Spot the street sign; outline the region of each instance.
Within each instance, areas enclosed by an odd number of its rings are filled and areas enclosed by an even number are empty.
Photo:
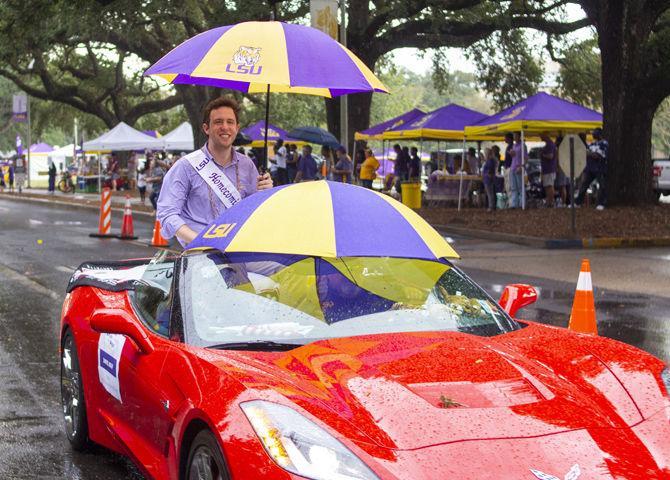
[[[577,134],[568,134],[563,139],[558,149],[559,159],[559,165],[566,176],[570,176],[570,138],[573,138],[574,148],[574,173],[577,178],[581,174],[586,165],[586,158],[587,148]]]

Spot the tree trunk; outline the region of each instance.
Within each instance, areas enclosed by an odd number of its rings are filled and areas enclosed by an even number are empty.
[[[351,154],[353,153],[354,137],[355,132],[363,130],[369,127],[372,97],[372,93],[358,93],[356,94],[347,95],[348,101],[348,134],[347,151]],[[340,106],[340,98],[326,99],[326,109],[328,126],[328,130],[340,139],[340,122],[339,118]]]
[[[642,205],[654,202],[652,187],[651,139],[653,117],[659,103],[649,98],[648,92],[643,92],[645,83],[641,66],[645,54],[644,46],[653,22],[645,17],[643,2],[632,1],[612,2],[601,0],[588,0],[582,3],[587,13],[597,27],[602,63],[603,114],[605,137],[609,144],[607,182],[608,204],[613,205]]]
[[[176,85],[177,90],[183,98],[183,105],[187,114],[189,122],[192,126],[194,137],[194,148],[199,148],[206,143],[207,138],[202,129],[202,112],[207,102],[220,94],[220,90],[214,88],[186,85]]]

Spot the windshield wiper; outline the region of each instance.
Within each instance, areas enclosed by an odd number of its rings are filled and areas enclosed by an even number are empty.
[[[227,350],[240,350],[263,351],[288,351],[302,346],[302,344],[290,343],[285,343],[270,341],[251,341],[247,342],[234,342],[217,344],[209,346],[207,348]]]

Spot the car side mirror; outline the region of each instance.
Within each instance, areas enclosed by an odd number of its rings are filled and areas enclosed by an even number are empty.
[[[535,302],[538,297],[538,293],[535,287],[525,284],[511,284],[506,286],[502,294],[498,303],[511,317],[514,317],[518,310]]]
[[[139,349],[141,353],[146,354],[152,353],[155,349],[149,337],[129,314],[123,310],[119,309],[102,309],[95,312],[90,321],[91,328],[99,333],[120,334],[124,335],[131,339]]]

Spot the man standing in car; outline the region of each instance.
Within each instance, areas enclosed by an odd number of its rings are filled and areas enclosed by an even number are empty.
[[[268,173],[260,175],[251,159],[233,149],[233,143],[239,130],[239,105],[234,99],[227,97],[219,97],[209,102],[204,108],[202,128],[208,139],[203,147],[179,159],[165,175],[158,203],[157,216],[162,226],[162,233],[165,238],[176,236],[179,242],[184,246],[192,241],[204,228],[218,217],[222,212],[258,190],[271,188],[273,184]]]

